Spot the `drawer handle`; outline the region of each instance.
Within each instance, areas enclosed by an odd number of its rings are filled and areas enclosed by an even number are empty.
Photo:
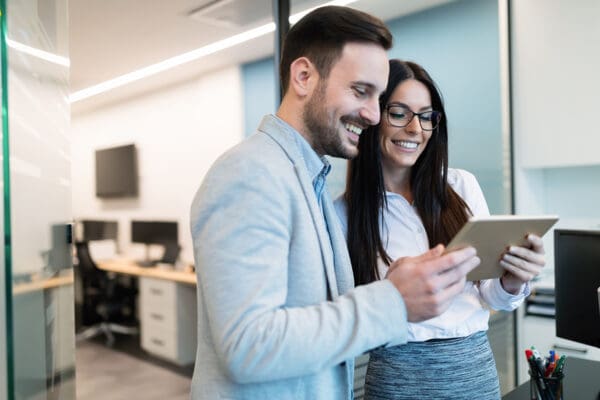
[[[150,291],[152,294],[161,295],[163,294],[163,291],[161,289],[151,288]]]
[[[588,350],[589,349],[581,348],[576,348],[568,346],[564,346],[555,344],[553,346],[554,351],[555,350],[570,351],[585,354],[587,354]]]
[[[151,318],[152,318],[156,320],[162,321],[164,318],[162,315],[154,313],[152,313],[150,314]]]
[[[164,346],[164,341],[159,339],[153,338],[151,340],[152,344],[153,343],[160,346]]]

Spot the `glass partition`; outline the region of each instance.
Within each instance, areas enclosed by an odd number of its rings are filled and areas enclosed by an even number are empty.
[[[5,284],[0,290],[6,311],[5,332],[4,355],[0,352],[6,371],[6,399],[75,399],[75,362],[71,220],[71,196],[68,79],[69,70],[68,47],[67,0],[2,0],[2,93],[3,197],[4,269]]]

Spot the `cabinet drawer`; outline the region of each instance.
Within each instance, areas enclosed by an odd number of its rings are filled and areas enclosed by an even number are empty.
[[[166,329],[159,325],[151,323],[147,323],[142,327],[141,342],[142,348],[150,353],[170,360],[177,361],[178,357],[177,350],[177,342],[175,333]]]
[[[141,309],[141,321],[142,329],[146,329],[145,326],[149,324],[158,326],[165,330],[176,331],[177,329],[177,309],[167,309],[164,307],[156,306],[144,303]]]
[[[142,277],[140,280],[140,291],[141,301],[145,308],[147,305],[149,308],[154,307],[164,310],[176,310],[177,291],[177,287],[175,282],[165,280]]]

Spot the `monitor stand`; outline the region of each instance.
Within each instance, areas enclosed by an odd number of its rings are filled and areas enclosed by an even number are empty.
[[[149,245],[145,243],[145,259],[143,260],[139,260],[137,261],[137,265],[141,267],[153,267],[158,262],[155,260],[150,260],[149,249]]]

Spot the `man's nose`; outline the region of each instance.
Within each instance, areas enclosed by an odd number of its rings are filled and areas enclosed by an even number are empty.
[[[368,102],[361,110],[361,117],[367,121],[371,125],[375,125],[379,123],[381,116],[379,105],[379,101],[376,97]]]

